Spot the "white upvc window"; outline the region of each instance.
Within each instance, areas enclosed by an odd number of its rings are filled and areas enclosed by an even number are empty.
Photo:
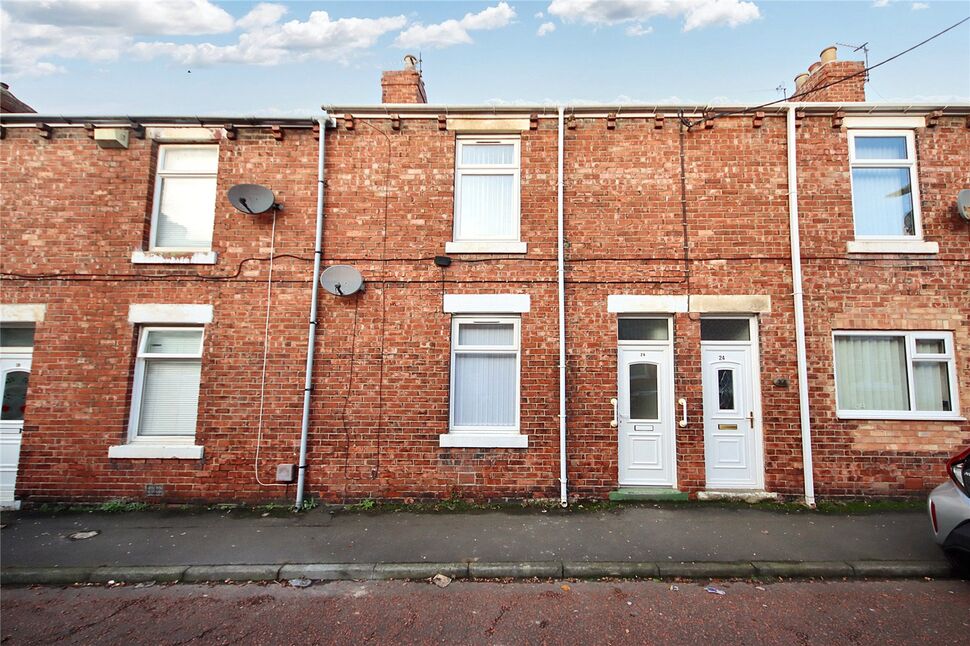
[[[150,235],[150,251],[173,252],[193,252],[210,250],[212,245],[216,192],[216,185],[219,145],[160,145],[158,155]]]
[[[129,425],[129,442],[134,443],[144,442],[160,444],[193,443],[195,438],[198,410],[201,370],[201,362],[204,332],[202,327],[143,327],[140,331],[134,377]]]
[[[450,432],[456,434],[464,433],[485,434],[518,434],[520,419],[520,318],[508,316],[454,316],[452,329]]]
[[[514,243],[520,241],[520,136],[457,136],[455,188],[454,243]]]
[[[835,331],[834,336],[834,363],[838,417],[851,419],[960,419],[952,333],[941,331]]]
[[[863,241],[909,241],[922,239],[919,192],[914,130],[853,130],[848,133],[854,225],[856,239]]]

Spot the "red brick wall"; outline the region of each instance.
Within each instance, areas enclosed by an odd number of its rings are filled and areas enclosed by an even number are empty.
[[[2,279],[2,302],[47,303],[47,319],[38,325],[18,489],[25,501],[142,498],[145,483],[164,484],[166,501],[291,500],[293,486],[259,486],[253,477],[259,398],[270,218],[238,215],[223,197],[233,183],[256,182],[272,187],[283,206],[275,240],[276,262],[259,477],[272,483],[276,463],[297,461],[312,257],[317,142],[308,130],[288,129],[280,142],[266,129],[240,129],[237,141],[221,140],[214,246],[219,264],[199,267],[132,265],[130,255],[146,239],[154,162],[151,142],[132,138],[129,150],[101,150],[79,129],[57,129],[49,142],[30,129],[9,128],[0,146],[0,266],[5,273],[64,274],[60,279]],[[452,235],[455,133],[438,130],[435,119],[408,119],[394,132],[387,120],[356,119],[356,128],[328,131],[324,262],[355,264],[367,278],[367,290],[355,300],[322,295],[309,452],[308,492],[319,499],[552,497],[558,495],[558,364],[556,286],[556,121],[540,118],[538,130],[522,134],[522,238],[530,247],[525,256],[461,256],[446,270],[432,264]],[[757,129],[748,117],[719,119],[714,128],[683,133],[688,257],[685,262],[681,183],[681,132],[674,120],[657,130],[651,120],[620,118],[614,131],[601,119],[582,118],[566,135],[566,207],[569,463],[570,490],[576,495],[602,496],[617,486],[616,431],[609,426],[616,381],[616,316],[605,311],[608,294],[770,294],[772,310],[759,318],[767,490],[797,495],[802,487],[788,228],[785,123],[771,116]],[[967,422],[921,424],[841,422],[833,418],[830,335],[833,325],[939,326],[955,330],[964,412],[970,402],[970,339],[966,328],[968,232],[952,211],[953,186],[968,186],[967,131],[961,119],[948,118],[918,134],[924,229],[942,248],[937,258],[853,259],[844,252],[852,231],[845,133],[831,127],[831,118],[808,116],[799,132],[800,184],[817,487],[823,495],[897,494],[940,481],[943,458],[970,439]],[[529,449],[442,449],[437,436],[447,431],[450,316],[442,312],[441,293],[530,293],[531,311],[522,315],[522,427]],[[126,439],[136,330],[126,319],[130,303],[209,303],[216,317],[206,330],[197,438],[206,451],[201,461],[107,459],[107,450]],[[688,398],[690,426],[678,430],[679,485],[690,492],[705,487],[698,316],[678,313],[675,319],[676,395]],[[776,376],[789,379],[787,388],[773,385]]]
[[[825,119],[806,119],[797,136],[801,228],[811,408],[816,467],[816,485],[820,495],[903,494],[927,490],[946,478],[942,466],[946,458],[970,442],[970,422],[929,421],[839,420],[835,414],[835,388],[832,367],[832,331],[840,329],[905,330],[946,330],[953,331],[962,414],[966,418],[970,409],[970,289],[967,272],[970,259],[970,226],[957,216],[955,202],[957,187],[970,185],[970,162],[965,154],[970,147],[970,132],[963,117],[941,118],[937,126],[916,129],[918,171],[924,239],[939,243],[940,254],[929,256],[846,254],[846,243],[854,238],[846,130]]]

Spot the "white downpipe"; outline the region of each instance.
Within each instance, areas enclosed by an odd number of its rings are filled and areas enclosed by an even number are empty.
[[[316,219],[313,277],[312,281],[304,390],[297,486],[295,507],[298,511],[303,506],[307,464],[307,448],[310,412],[312,380],[317,322],[319,281],[321,265],[324,216],[324,189],[325,143],[326,128],[330,121],[329,115],[325,112],[317,120],[319,128],[318,165]]]
[[[787,115],[787,149],[791,255],[796,341],[800,420],[803,459],[805,504],[815,508],[815,499],[807,369],[800,247],[797,181],[796,135],[795,122],[795,107],[789,105]]]
[[[561,105],[558,109],[558,164],[557,187],[557,253],[559,336],[559,404],[560,488],[561,506],[568,507],[566,435],[567,426],[566,401],[566,351],[564,265],[564,203],[563,199],[564,177],[564,109]]]

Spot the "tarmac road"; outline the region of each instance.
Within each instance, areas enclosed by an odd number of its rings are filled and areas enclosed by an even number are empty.
[[[707,592],[703,583],[644,581],[505,583],[456,581],[442,590],[425,582],[336,582],[299,589],[280,584],[132,586],[117,587],[5,588],[2,593],[2,644],[21,644],[427,644],[708,644],[716,646],[735,644],[965,644],[970,632],[970,582],[951,580],[749,583],[715,583],[724,595]]]

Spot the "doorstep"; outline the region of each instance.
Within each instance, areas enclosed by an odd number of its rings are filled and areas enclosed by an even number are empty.
[[[657,487],[621,487],[609,493],[609,500],[616,502],[664,501],[687,501],[689,497],[688,493],[671,488]]]
[[[755,503],[769,501],[778,501],[781,497],[776,493],[768,492],[761,490],[710,490],[697,492],[697,499],[701,501],[736,501],[750,503]]]

